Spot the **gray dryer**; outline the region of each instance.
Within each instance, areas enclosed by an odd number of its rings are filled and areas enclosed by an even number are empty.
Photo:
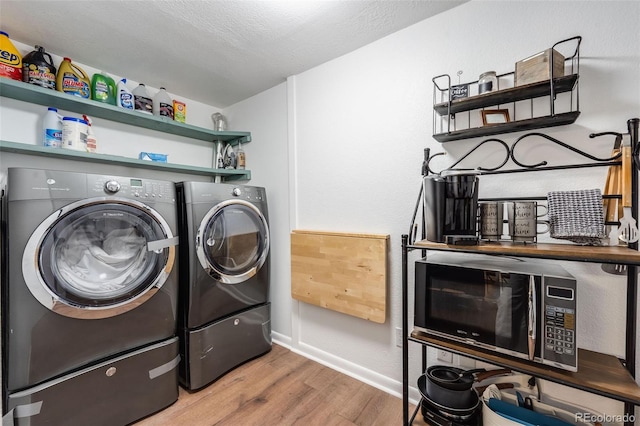
[[[249,186],[199,182],[182,182],[176,184],[179,204],[180,254],[180,280],[179,327],[181,354],[180,381],[185,388],[192,390],[201,388],[244,362],[270,351],[272,342],[271,335],[269,292],[270,247],[266,193],[264,188]]]

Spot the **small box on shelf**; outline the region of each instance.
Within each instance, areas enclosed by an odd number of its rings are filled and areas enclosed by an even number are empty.
[[[541,81],[549,80],[551,78],[550,63],[553,63],[553,77],[556,78],[564,76],[564,65],[565,57],[554,49],[550,48],[515,63],[515,87],[520,86]]]
[[[147,161],[160,162],[167,163],[167,154],[156,153],[146,152],[140,152],[138,158],[138,159]]]

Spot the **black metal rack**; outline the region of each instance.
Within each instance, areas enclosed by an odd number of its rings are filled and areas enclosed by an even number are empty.
[[[640,387],[635,383],[636,357],[636,329],[638,285],[638,269],[640,265],[640,254],[637,243],[631,243],[626,247],[592,246],[588,247],[564,244],[534,244],[527,247],[506,243],[493,243],[476,246],[453,246],[425,241],[409,243],[409,235],[403,234],[402,239],[402,252],[403,368],[403,425],[411,424],[420,408],[420,403],[409,418],[409,385],[408,344],[414,342],[422,345],[422,372],[426,369],[426,346],[434,347],[525,373],[540,378],[624,402],[626,415],[633,415],[635,406],[640,405]],[[624,360],[590,351],[581,351],[579,359],[588,359],[588,363],[579,364],[579,371],[575,373],[566,372],[526,361],[511,359],[493,352],[431,336],[409,329],[408,284],[408,253],[414,250],[421,250],[424,258],[428,250],[468,252],[497,256],[513,256],[564,260],[578,262],[620,264],[627,265],[627,290],[625,356]],[[620,163],[617,156],[609,158],[599,158],[570,146],[546,135],[538,133],[522,135],[510,147],[501,140],[492,139],[481,142],[460,158],[452,167],[458,164],[481,146],[489,142],[498,142],[506,148],[507,154],[504,162],[498,167],[481,169],[487,174],[526,172],[544,170],[557,170],[616,165]],[[593,161],[589,163],[571,165],[549,166],[544,162],[528,166],[516,158],[515,147],[522,140],[533,136],[542,137]],[[634,220],[638,215],[638,172],[640,165],[638,134],[639,118],[627,120],[627,126],[630,137],[634,166],[631,178],[632,194],[632,209]],[[590,379],[589,374],[605,364],[611,366],[612,372],[609,377],[605,376],[601,383]],[[427,148],[423,168],[423,175],[433,173],[429,166],[429,161],[438,154],[430,157]],[[519,168],[500,171],[510,157]],[[613,131],[589,136],[593,137],[610,134],[621,135]],[[633,420],[624,425],[636,424]],[[621,198],[618,194],[611,198]]]
[[[579,115],[579,64],[581,36],[576,36],[556,43],[551,47],[554,50],[558,45],[575,44],[575,50],[572,55],[566,58],[568,75],[555,76],[551,60],[548,74],[551,77],[547,80],[509,88],[500,89],[500,82],[514,81],[515,71],[498,75],[498,90],[459,99],[452,99],[451,77],[446,73],[433,78],[433,138],[440,142],[447,142],[463,139],[565,125],[575,122]],[[512,104],[514,119],[508,122],[477,127],[471,127],[471,111],[506,104]],[[549,110],[547,115],[534,114],[533,99],[549,96]],[[556,111],[556,97],[562,93],[567,93],[571,96],[568,110],[563,112]],[[531,100],[528,117],[518,119],[516,112],[516,101]],[[466,128],[456,129],[456,114],[468,112]],[[466,83],[467,87],[477,85],[477,81]]]

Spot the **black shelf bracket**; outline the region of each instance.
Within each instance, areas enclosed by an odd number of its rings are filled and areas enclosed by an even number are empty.
[[[516,158],[515,151],[516,145],[525,139],[532,137],[540,137],[552,142],[566,149],[576,153],[584,157],[597,162],[610,162],[621,157],[621,153],[609,158],[600,158],[585,152],[559,140],[543,133],[533,132],[524,135],[518,138],[512,145],[510,155],[513,162],[519,166],[526,169],[532,169],[547,165],[548,161],[543,161],[536,164],[530,165],[525,164],[517,159]]]
[[[510,146],[502,140],[494,138],[483,140],[466,153],[447,169],[452,169],[459,164],[482,146],[491,142],[500,144],[506,150],[506,155],[501,164],[495,167],[485,167],[481,166],[474,169],[481,171],[485,174],[510,173],[538,170],[561,170],[571,168],[598,167],[603,166],[620,165],[621,161],[615,161],[622,157],[620,153],[610,157],[605,158],[601,158],[581,150],[548,135],[538,132],[533,132],[521,136]],[[522,141],[532,137],[541,137],[581,156],[594,161],[593,163],[584,163],[567,165],[549,166],[547,161],[542,161],[536,164],[526,164],[517,158],[515,151],[516,145]],[[432,159],[438,156],[447,155],[444,151],[429,156],[426,161],[426,167],[429,174],[440,174],[441,172],[435,172],[429,165]],[[509,159],[520,168],[515,168],[501,170],[507,163]],[[589,135],[596,138],[598,135],[609,134],[620,135],[617,133],[609,132]],[[640,169],[640,162],[634,155],[634,161],[636,161]]]
[[[510,149],[508,145],[503,141],[495,138],[490,138],[492,139],[487,139],[479,143],[454,163],[446,169],[453,169],[459,164],[482,146],[488,143],[497,143],[503,147],[506,151],[506,155],[503,161],[498,166],[490,168],[488,167],[479,167],[474,170],[487,171],[493,171],[497,170],[501,168],[508,162],[510,155]],[[426,163],[426,168],[430,174],[439,174],[442,172],[435,172],[430,168],[429,164],[432,159],[438,156],[445,155],[447,154],[445,152],[441,152],[427,158]]]

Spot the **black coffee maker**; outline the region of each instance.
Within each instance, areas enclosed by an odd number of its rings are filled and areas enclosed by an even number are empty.
[[[430,241],[458,245],[478,245],[477,220],[479,172],[471,170],[445,170],[439,175],[431,175],[424,177],[423,184],[426,238]]]

